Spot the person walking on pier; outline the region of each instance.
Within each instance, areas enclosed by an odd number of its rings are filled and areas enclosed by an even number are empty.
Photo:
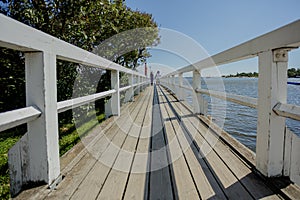
[[[152,71],[151,70],[150,77],[151,87],[153,84],[154,76]]]
[[[160,84],[160,80],[161,74],[160,76],[160,71],[157,71],[156,76],[155,74],[156,84],[160,85],[158,84]]]

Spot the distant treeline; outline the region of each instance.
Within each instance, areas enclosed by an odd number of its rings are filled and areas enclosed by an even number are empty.
[[[257,72],[253,72],[252,74],[252,72],[248,73],[243,72],[241,73],[237,73],[234,75],[232,74],[223,76],[221,76],[226,78],[233,77],[258,77],[258,73]]]
[[[253,72],[252,74],[252,72],[248,73],[243,72],[241,73],[235,73],[237,74],[233,75],[234,74],[226,75],[221,76],[227,78],[232,77],[258,77],[258,73],[257,72]],[[288,72],[288,78],[294,78],[299,77],[300,79],[300,68],[290,68],[292,69],[288,69],[287,74]]]
[[[290,78],[294,78],[299,77],[300,79],[300,68],[295,69],[297,68],[290,68],[292,69],[288,69],[288,77]]]

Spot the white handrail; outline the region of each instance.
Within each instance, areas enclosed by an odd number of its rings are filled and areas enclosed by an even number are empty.
[[[87,103],[93,102],[97,100],[105,97],[110,96],[117,91],[113,89],[114,90],[111,90],[99,93],[86,96],[82,97],[80,97],[64,101],[60,102],[57,103],[57,109],[58,113],[64,112],[70,109],[78,107],[82,105],[89,104]]]
[[[285,47],[289,47],[296,48],[300,46],[300,19],[294,22],[268,33],[234,47],[217,54],[209,58],[200,61],[177,70],[171,73],[165,75],[162,77],[170,77],[170,76],[188,72],[198,69],[199,70],[207,68],[221,65],[238,61],[253,57],[256,57],[259,53],[279,48]]]
[[[196,89],[196,92],[203,94],[204,94],[215,97],[221,99],[229,101],[242,105],[253,108],[257,108],[257,98],[255,98],[239,95],[227,93],[216,91],[201,89]]]
[[[273,110],[276,114],[283,117],[287,117],[292,119],[300,121],[300,106],[294,105],[289,104],[277,103]]]
[[[89,66],[98,67],[103,69],[114,70],[144,77],[146,76],[135,71],[131,70],[113,62],[82,49],[59,39],[21,23],[6,16],[0,13],[0,22],[1,26],[0,37],[0,46],[25,52],[32,52],[37,51],[53,53],[57,56],[57,59],[73,62]]]
[[[23,124],[27,123],[36,119],[41,115],[41,112],[39,110],[32,106],[29,107],[18,109],[15,110],[2,113],[0,113],[0,132],[17,126]]]

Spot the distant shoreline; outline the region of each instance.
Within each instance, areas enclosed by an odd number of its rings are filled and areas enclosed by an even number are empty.
[[[257,78],[259,74],[257,73],[259,72],[248,72],[250,73],[242,72],[241,73],[237,72],[236,74],[224,75],[222,75],[222,77],[227,78],[234,78],[232,77],[241,78]],[[300,78],[300,68],[291,68],[287,70],[287,72],[288,78]]]

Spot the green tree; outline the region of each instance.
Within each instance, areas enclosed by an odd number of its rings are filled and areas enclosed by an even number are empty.
[[[146,49],[147,46],[156,45],[159,41],[157,25],[150,14],[133,11],[125,6],[124,1],[90,0],[81,0],[77,1],[69,0],[64,1],[60,0],[13,0],[11,1],[2,1],[1,8],[1,12],[15,19],[35,28],[43,31],[58,38],[87,50],[91,51],[102,42],[108,38],[124,31],[137,28],[152,27],[151,31],[144,31],[144,34],[139,37],[143,40],[137,48],[129,52],[119,55],[114,50],[112,55],[103,55],[107,58],[130,68],[136,68],[138,64],[150,56]],[[59,61],[57,73],[58,77],[58,101],[66,100],[72,97],[72,87],[77,74],[78,65],[70,63]],[[15,84],[20,84],[20,88],[24,91],[24,73],[19,74],[11,71],[15,78],[21,80]],[[16,62],[11,64],[20,67],[24,62],[18,53],[10,53],[15,56]],[[6,59],[8,50],[2,50],[1,57]],[[1,69],[8,65],[2,59]],[[0,102],[10,102],[5,99]],[[20,102],[15,104],[20,106]],[[12,65],[10,68],[13,69]]]
[[[300,76],[300,69],[292,68],[290,69],[288,69],[288,77],[291,78],[298,76]]]

